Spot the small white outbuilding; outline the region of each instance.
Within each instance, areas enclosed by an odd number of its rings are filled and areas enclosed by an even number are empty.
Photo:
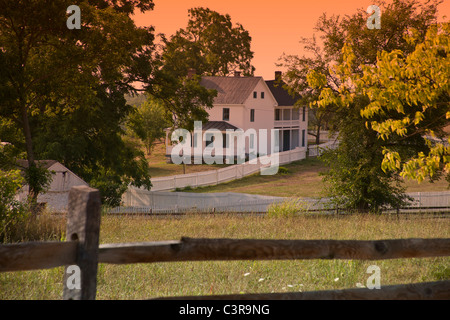
[[[68,197],[70,189],[75,186],[88,186],[88,184],[83,180],[59,162],[54,160],[41,160],[36,161],[36,165],[47,169],[52,173],[52,180],[49,188],[47,192],[39,195],[38,198],[38,203],[47,207],[47,209],[53,212],[66,212],[68,207]],[[16,196],[16,199],[20,201],[26,200],[28,193],[28,185],[25,185]],[[28,160],[17,160],[17,165],[20,169],[24,169],[28,167]]]

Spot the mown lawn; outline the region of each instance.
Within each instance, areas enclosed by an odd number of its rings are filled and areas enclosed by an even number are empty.
[[[317,198],[325,195],[326,186],[323,182],[323,177],[318,173],[326,171],[326,166],[317,158],[311,158],[299,161],[281,166],[289,169],[287,174],[280,173],[272,176],[261,176],[259,173],[236,180],[214,186],[209,186],[183,190],[181,191],[201,193],[224,192],[235,192],[286,197],[312,197]],[[167,163],[165,157],[165,146],[162,140],[155,147],[151,154],[147,158],[150,168],[150,174],[153,178],[183,174],[183,165],[179,165]],[[420,184],[413,180],[405,179],[406,192],[417,192],[444,191],[448,190],[449,183],[444,179],[431,183],[427,181],[420,183]],[[185,173],[191,173],[219,169],[229,166],[225,164],[201,165],[185,165]]]
[[[178,175],[186,173],[186,174],[211,170],[220,169],[229,165],[223,164],[218,164],[206,165],[208,164],[196,165],[192,164],[190,165],[186,165],[183,170],[183,165],[178,165],[166,162],[165,153],[165,145],[163,141],[159,141],[155,146],[150,155],[149,154],[146,158],[149,164],[151,177],[155,178],[159,177],[166,176]]]
[[[99,264],[97,299],[139,299],[168,296],[303,291],[349,288],[365,285],[369,276],[366,272],[368,266],[377,264],[381,269],[381,285],[410,283],[450,279],[450,258],[425,258],[421,259],[402,259],[375,261],[341,260],[249,261],[180,262],[126,265]],[[303,239],[357,239],[366,240],[404,238],[450,238],[450,219],[430,216],[404,216],[400,217],[356,215],[327,217],[302,216],[291,218],[276,218],[228,215],[188,215],[176,218],[172,217],[102,216],[101,243],[135,242],[178,239],[182,236],[210,238]],[[48,270],[0,273],[0,299],[61,299],[63,285],[63,267]]]
[[[315,198],[325,196],[326,192],[326,186],[323,181],[323,177],[319,172],[323,172],[327,169],[322,162],[316,158],[311,158],[295,162],[282,166],[289,170],[287,174],[280,173],[272,176],[263,176],[258,173],[244,178],[213,186],[202,187],[184,190],[188,192],[206,193],[219,192],[233,192],[285,197],[311,197]],[[415,192],[444,191],[448,190],[448,182],[444,179],[432,183],[427,181],[420,183],[420,184],[413,180],[405,179],[406,192]]]

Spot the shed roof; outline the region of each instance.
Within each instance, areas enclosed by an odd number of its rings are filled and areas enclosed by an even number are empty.
[[[47,169],[51,167],[53,165],[59,161],[53,160],[36,160],[35,162],[38,167],[41,167]],[[28,160],[21,159],[17,159],[16,162],[17,166],[23,168],[28,168]]]

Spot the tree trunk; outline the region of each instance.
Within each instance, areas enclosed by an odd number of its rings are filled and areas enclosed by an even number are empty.
[[[319,124],[318,124],[316,132],[316,145],[319,145],[320,143],[320,131],[321,129]]]
[[[26,148],[27,156],[28,166],[27,170],[32,172],[36,167],[35,159],[33,149],[31,134],[31,130],[28,117],[27,110],[26,106],[22,106],[22,123],[24,132]],[[34,217],[37,212],[37,208],[38,186],[34,185],[34,181],[27,181],[29,188],[28,196],[28,200],[30,205],[30,209]]]

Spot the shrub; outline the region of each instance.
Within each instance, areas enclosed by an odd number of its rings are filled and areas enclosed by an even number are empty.
[[[0,169],[0,240],[4,241],[9,230],[15,227],[15,224],[24,219],[27,214],[26,206],[22,203],[14,199],[16,192],[21,188],[24,181],[23,177],[20,174],[20,170],[15,170],[5,171]]]
[[[14,199],[16,193],[22,186],[24,180],[19,170],[15,170],[5,171],[0,169],[0,242],[14,242],[23,241],[46,240],[60,240],[64,234],[65,226],[64,219],[52,216],[43,212],[38,216],[32,215],[30,211],[27,203],[20,202]]]
[[[267,211],[267,217],[292,217],[302,213],[308,213],[308,206],[306,202],[299,201],[298,199],[290,199],[284,201],[280,203],[274,203],[270,205]]]
[[[188,184],[188,186],[180,188],[180,187],[175,188],[175,192],[186,192],[191,191],[193,190],[192,186],[189,186]]]
[[[279,174],[283,175],[288,174],[290,173],[288,169],[285,167],[279,167],[278,172]]]

